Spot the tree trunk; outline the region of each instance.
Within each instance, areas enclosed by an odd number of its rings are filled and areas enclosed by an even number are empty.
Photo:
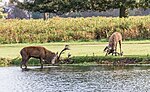
[[[120,8],[120,17],[119,15],[120,18],[124,17],[128,17],[129,14],[128,9],[128,7],[127,9],[125,5],[126,1],[127,0],[122,0],[122,4]]]
[[[44,14],[43,12],[43,19],[46,20],[49,18],[49,14],[45,12]]]
[[[124,7],[120,7],[120,17],[119,15],[120,18],[124,17],[128,17],[129,11],[128,13],[128,9]]]

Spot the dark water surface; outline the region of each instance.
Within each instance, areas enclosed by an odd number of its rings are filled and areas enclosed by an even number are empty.
[[[127,66],[123,67],[114,66],[116,67],[110,66],[50,66],[48,67],[47,67],[42,70],[39,69],[39,67],[28,67],[31,68],[27,71],[23,71],[18,67],[0,67],[0,92],[150,92],[150,66]]]

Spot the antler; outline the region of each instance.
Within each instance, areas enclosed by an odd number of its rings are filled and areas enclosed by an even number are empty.
[[[72,56],[70,55],[72,54],[68,53],[68,58]]]
[[[69,47],[69,45],[65,45],[65,47],[60,53],[58,57],[58,61],[59,60],[62,53],[66,50],[70,50]]]

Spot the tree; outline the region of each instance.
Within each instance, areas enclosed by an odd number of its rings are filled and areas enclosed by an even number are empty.
[[[147,9],[145,8],[149,8],[150,6],[150,0],[68,0],[70,3],[70,9],[76,10],[80,11],[81,10],[89,10],[98,11],[102,12],[100,11],[105,11],[111,9],[119,9],[120,11],[120,16],[118,17],[128,17],[128,9],[132,9],[141,7]],[[76,5],[76,3],[77,1],[78,2],[77,4],[79,5]],[[85,4],[82,4],[83,3]]]
[[[34,12],[38,12],[37,11],[44,14],[44,20],[47,19],[47,11],[49,14],[49,12],[53,13],[57,13],[58,12],[59,4],[60,6],[59,2],[62,0],[24,0],[24,2],[19,2],[18,0],[14,0],[12,1],[17,3],[17,7],[19,7],[19,8]]]
[[[117,9],[121,10],[120,11],[119,16],[120,18],[124,17],[128,17],[128,10],[129,8],[132,9],[137,7],[138,2],[135,1],[137,0],[112,0],[112,2],[111,0],[112,4],[110,8]]]
[[[38,11],[44,13],[48,12],[60,14],[67,12],[86,11],[85,10],[101,11],[105,11],[111,9],[119,9],[120,11],[120,16],[118,17],[128,17],[128,9],[132,9],[141,7],[145,9],[148,8],[150,8],[150,0],[35,0],[31,2],[28,2],[32,0],[30,0],[28,1],[27,1],[23,3],[17,2],[18,4],[17,6],[21,8],[26,9],[30,11]]]
[[[120,10],[120,17],[119,15],[120,18],[124,17],[128,17],[128,13],[129,15],[128,10],[128,9],[141,8],[139,7],[144,8],[146,8],[144,9],[149,8],[150,0],[109,0],[113,3],[112,4],[110,8],[116,9],[119,8]]]

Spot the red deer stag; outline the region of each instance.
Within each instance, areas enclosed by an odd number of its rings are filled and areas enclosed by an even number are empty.
[[[104,56],[106,56],[111,53],[112,53],[113,56],[113,54],[117,55],[117,54],[122,56],[123,54],[123,53],[121,49],[122,41],[122,37],[121,33],[117,32],[115,32],[110,36],[109,41],[108,47],[107,45],[104,50],[106,53],[106,55]],[[119,41],[120,51],[120,53],[117,52],[117,45]]]
[[[65,50],[69,50],[69,48],[67,44],[64,49],[61,51],[59,55],[58,56],[58,52],[56,53],[52,52],[48,50],[44,47],[38,46],[31,46],[25,47],[20,51],[21,57],[22,55],[22,60],[20,65],[21,69],[23,64],[25,67],[25,69],[27,69],[27,65],[26,65],[28,61],[31,57],[35,58],[40,59],[41,69],[43,68],[43,63],[49,63],[54,64],[60,61],[60,57],[63,51],[64,53]]]

